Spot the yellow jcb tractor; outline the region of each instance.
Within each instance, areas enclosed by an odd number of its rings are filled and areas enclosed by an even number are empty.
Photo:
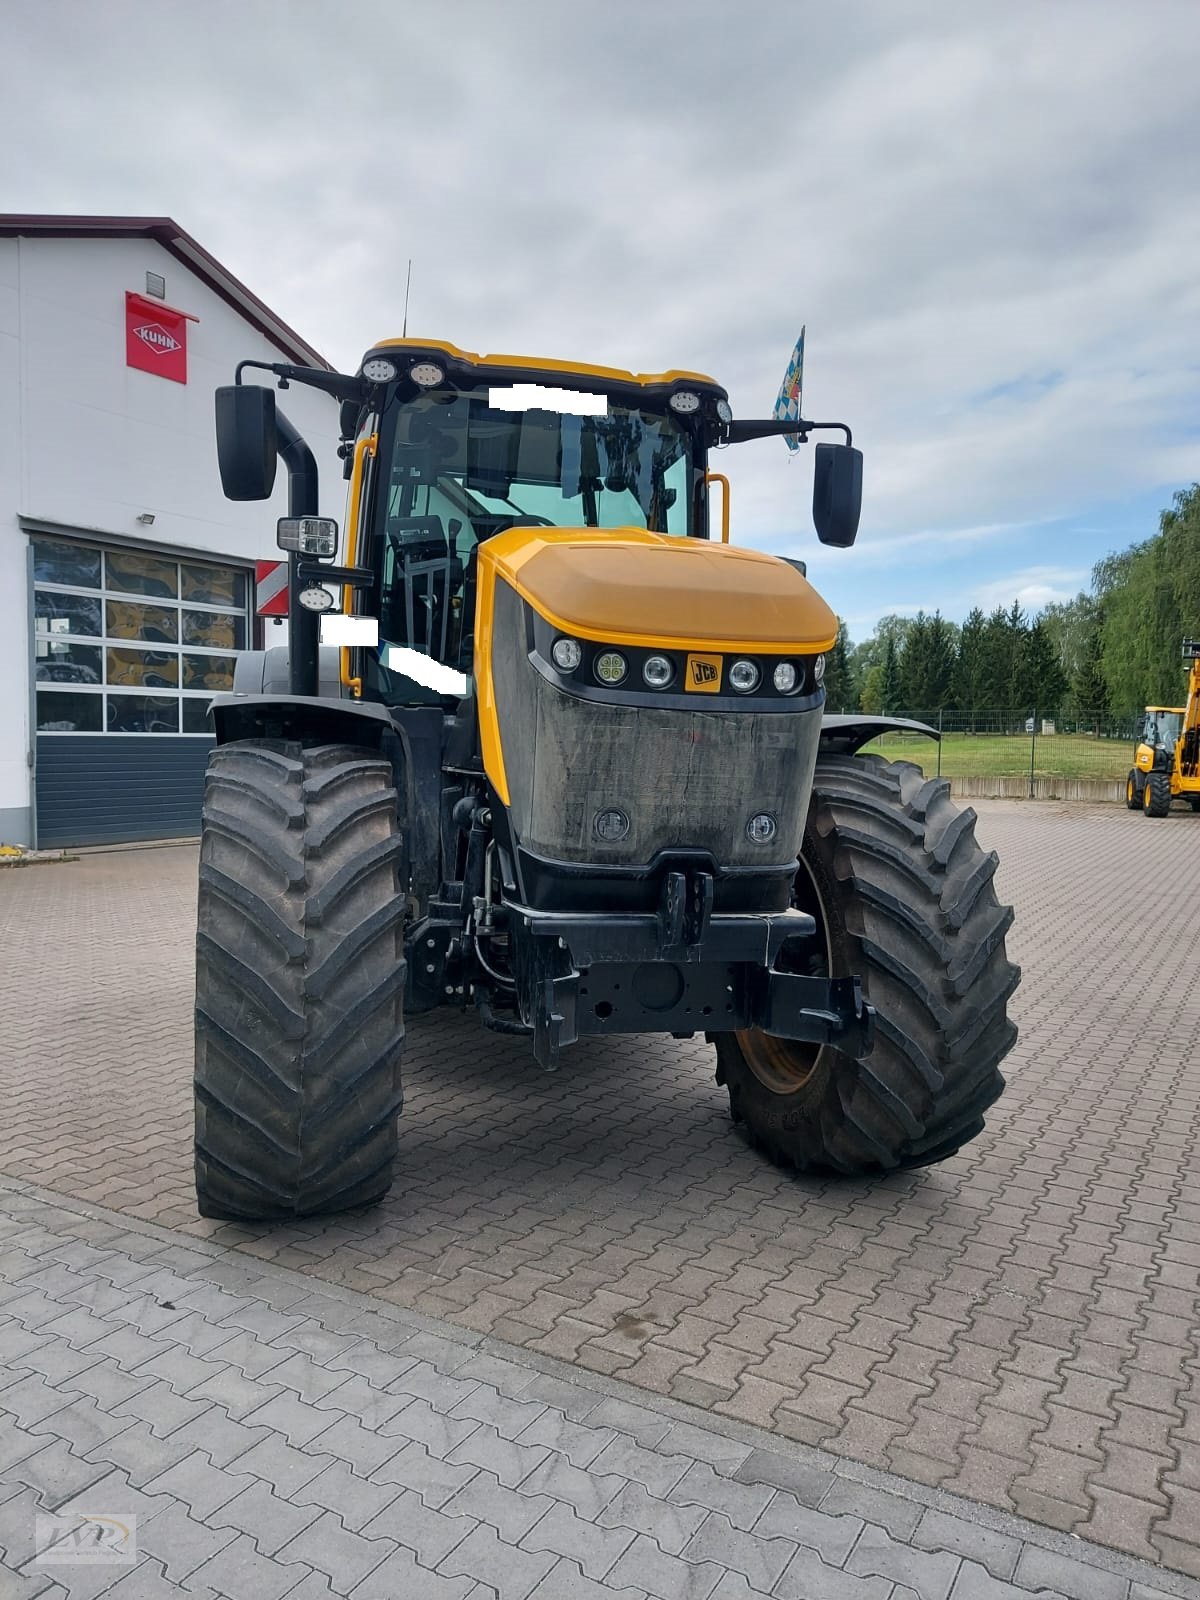
[[[690,371],[650,375],[536,359],[468,354],[446,343],[400,338],[373,347],[355,375],[247,362],[217,395],[218,460],[228,497],[266,499],[280,458],[289,470],[289,513],[276,530],[290,563],[289,646],[240,658],[234,693],[216,699],[200,863],[196,1016],[196,1184],[201,1213],[224,1218],[279,1218],[359,1207],[387,1193],[397,1156],[404,1010],[473,1009],[484,1028],[527,1036],[535,1062],[552,1070],[581,1036],[705,1035],[734,1117],[769,1156],[799,1169],[856,1175],[939,1161],[975,1135],[1004,1084],[998,1066],[1016,1037],[1006,1007],[1019,975],[1004,953],[1011,916],[992,888],[996,859],[975,843],[973,812],[952,805],[947,783],[858,751],[897,719],[824,715],[823,671],[838,625],[798,563],[728,544],[728,484],[709,468],[710,451],[744,440],[841,428],[846,443],[816,445],[814,522],[823,543],[851,546],[859,523],[862,459],[843,424],[734,420],[724,388]],[[319,515],[315,459],[266,386],[242,380],[248,367],[329,392],[338,402],[349,491],[343,566],[336,523]]]
[[[1135,751],[1135,763],[1127,778],[1126,803],[1130,810],[1141,810],[1147,817],[1166,817],[1174,800],[1186,800],[1194,811],[1200,811],[1200,642],[1185,639],[1182,652],[1184,660],[1190,664],[1187,700],[1185,707],[1146,706]]]

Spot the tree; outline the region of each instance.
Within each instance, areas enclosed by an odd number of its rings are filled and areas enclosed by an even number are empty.
[[[870,668],[865,675],[859,697],[859,708],[868,715],[880,715],[884,709],[882,680],[884,669],[881,663]]]
[[[1059,665],[1049,633],[1039,619],[1021,637],[1017,653],[1014,704],[1023,709],[1039,709],[1046,712],[1058,711],[1067,690],[1067,680]]]
[[[901,698],[901,686],[897,647],[894,639],[889,638],[886,644],[881,670],[879,684],[882,712],[894,713],[900,708]]]
[[[827,656],[824,682],[827,709],[831,711],[850,711],[859,702],[850,661],[850,646],[845,622],[838,617],[838,632],[836,642]]]
[[[971,713],[971,731],[975,731],[975,714],[986,705],[984,662],[984,636],[986,624],[983,612],[976,606],[968,615],[960,631],[953,675],[953,689],[955,701],[960,709]]]

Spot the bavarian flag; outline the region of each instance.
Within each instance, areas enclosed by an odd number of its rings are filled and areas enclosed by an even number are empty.
[[[801,416],[805,331],[803,326],[790,358],[773,412],[774,419],[781,421],[798,420]],[[801,442],[798,435],[786,434],[784,438],[789,450],[798,450]]]

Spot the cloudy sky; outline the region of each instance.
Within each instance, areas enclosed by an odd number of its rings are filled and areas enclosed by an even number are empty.
[[[822,552],[811,530],[809,452],[792,460],[779,440],[738,447],[716,462],[733,476],[735,539],[808,559],[811,573],[860,638],[882,611],[940,607],[952,617],[1017,596],[1032,607],[1077,591],[1097,557],[1153,532],[1159,508],[1200,474],[1200,9],[1198,0],[825,1],[339,0],[0,1],[0,54],[8,68],[0,118],[0,210],[172,215],[336,364],[353,367],[367,344],[400,331],[407,259],[414,259],[410,330],[472,349],[558,355],[651,371],[679,365],[709,372],[728,387],[737,415],[767,415],[800,323],[807,323],[806,413],[849,421],[866,455],[866,500],[855,550]]]

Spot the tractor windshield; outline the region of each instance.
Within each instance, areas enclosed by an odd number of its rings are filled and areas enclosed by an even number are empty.
[[[395,408],[385,423],[374,523],[374,562],[380,569],[380,643],[407,646],[469,673],[474,609],[475,552],[480,542],[514,525],[607,528],[636,527],[684,537],[693,532],[698,468],[691,432],[672,412],[631,409],[610,399],[605,415],[492,409],[485,393],[428,392]]]
[[[1153,746],[1173,749],[1179,738],[1182,729],[1183,713],[1175,711],[1148,712],[1143,737],[1145,742]]]

